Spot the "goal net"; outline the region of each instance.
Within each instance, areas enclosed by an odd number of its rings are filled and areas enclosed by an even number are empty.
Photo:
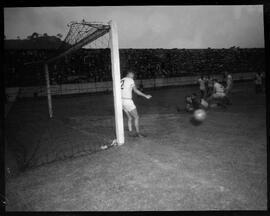
[[[78,22],[72,22],[68,24],[69,30],[63,42],[59,48],[58,47],[58,52],[55,57],[48,59],[48,62],[52,62],[62,57],[64,57],[73,52],[84,47],[92,48],[97,49],[102,49],[109,48],[109,40],[110,40],[107,33],[109,33],[111,28],[112,27],[108,24],[104,23],[92,22],[87,22],[83,20],[84,21]],[[102,38],[103,36],[107,36],[106,39]]]
[[[68,24],[69,30],[64,40],[55,53],[51,57],[39,62],[45,76],[42,82],[46,84],[46,93],[49,117],[47,120],[33,117],[35,113],[31,112],[33,119],[27,119],[27,126],[21,126],[21,138],[16,137],[16,143],[21,143],[22,140],[30,140],[25,144],[17,145],[17,153],[18,163],[23,164],[24,168],[32,167],[71,157],[78,155],[91,153],[108,147],[112,144],[124,144],[123,115],[121,102],[120,69],[117,27],[115,23],[111,21],[107,23],[95,22],[89,22],[83,21],[79,22],[72,22]],[[113,95],[96,94],[92,95],[86,94],[81,97],[76,93],[88,93],[94,85],[94,94],[98,89],[98,84],[103,85],[107,82],[113,84],[109,87],[113,90]],[[57,97],[64,94],[70,95],[66,97]],[[81,83],[79,79],[84,80]],[[106,111],[102,113],[101,109]]]

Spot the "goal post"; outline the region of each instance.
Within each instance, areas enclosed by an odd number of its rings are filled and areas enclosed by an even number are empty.
[[[120,66],[119,54],[118,37],[117,26],[115,22],[111,21],[108,23],[110,24],[111,52],[111,57],[113,85],[114,105],[115,115],[115,119],[116,131],[117,141],[120,145],[124,143],[124,133],[123,118],[122,105],[121,96],[121,92],[120,79],[121,81]]]
[[[47,95],[49,114],[50,118],[54,117],[53,116],[53,107],[52,103],[49,73],[48,65],[53,62],[91,43],[109,32],[109,39],[111,58],[111,68],[113,88],[114,104],[115,123],[117,144],[124,144],[124,130],[123,117],[121,97],[121,89],[120,82],[121,78],[120,69],[119,50],[118,39],[117,24],[113,21],[109,21],[108,23],[88,22],[83,21],[81,22],[72,22],[68,33],[63,43],[64,50],[60,49],[61,53],[54,57],[46,60],[44,65],[44,69],[46,81]]]
[[[49,74],[48,65],[46,62],[44,65],[45,78],[46,80],[46,85],[47,95],[48,105],[49,117],[52,118],[53,116],[52,102],[51,95],[50,81]]]

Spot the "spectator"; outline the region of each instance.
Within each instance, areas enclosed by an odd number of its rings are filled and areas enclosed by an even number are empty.
[[[255,85],[255,93],[258,94],[262,92],[262,76],[260,72],[257,72],[255,75],[254,81]]]
[[[225,75],[226,81],[225,79],[226,83],[226,91],[227,97],[229,95],[233,86],[233,79],[231,74],[229,74],[226,70]]]
[[[149,49],[140,50],[132,49],[120,50],[121,70],[132,69],[138,71],[138,78],[143,79],[178,77],[189,75],[206,74],[213,75],[208,71],[213,71],[217,74],[222,74],[225,69],[232,72],[251,72],[264,70],[264,49],[198,49],[194,50],[180,49],[161,50]],[[76,80],[94,81],[95,76],[97,81],[111,81],[110,55],[108,50],[85,50],[81,49],[63,59],[61,59],[55,63],[57,70],[53,66],[49,66],[50,71],[56,71],[50,74],[57,84],[62,84],[67,82],[69,76],[75,76],[80,77]],[[5,70],[8,86],[26,86],[39,85],[43,82],[37,75],[43,70],[42,66],[32,65],[25,66],[24,63],[46,59],[54,54],[55,50],[5,50]],[[207,92],[210,84],[209,81],[205,83]],[[59,72],[61,75],[61,79],[59,79]],[[85,62],[86,56],[88,60]]]

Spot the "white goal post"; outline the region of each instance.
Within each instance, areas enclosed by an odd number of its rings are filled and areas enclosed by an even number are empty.
[[[118,34],[117,27],[116,23],[115,23],[111,21],[109,22],[110,28],[110,35],[111,41],[110,45],[111,51],[111,57],[112,73],[113,83],[114,103],[115,117],[116,133],[117,141],[120,145],[124,143],[124,135],[123,114],[122,108],[121,91],[121,87],[120,83],[121,79],[120,68],[119,51],[118,38]]]
[[[100,29],[92,34],[82,39],[76,44],[59,55],[46,61],[44,66],[46,82],[47,94],[49,117],[52,118],[53,116],[52,96],[51,93],[49,73],[48,64],[60,58],[65,56],[70,53],[92,42],[98,38],[109,32],[110,36],[109,42],[110,46],[111,54],[111,62],[112,74],[113,88],[114,104],[116,133],[117,143],[119,144],[123,144],[125,140],[124,139],[124,130],[123,117],[121,97],[121,89],[120,82],[121,78],[120,69],[119,50],[117,26],[115,22],[111,21],[107,23],[86,22],[84,20],[82,24],[92,26],[97,26],[101,25],[104,29]]]

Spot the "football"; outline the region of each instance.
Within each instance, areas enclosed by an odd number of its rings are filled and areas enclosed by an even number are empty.
[[[198,110],[195,110],[193,115],[194,119],[200,122],[204,121],[206,118],[206,114],[205,110],[201,109],[196,109]]]

